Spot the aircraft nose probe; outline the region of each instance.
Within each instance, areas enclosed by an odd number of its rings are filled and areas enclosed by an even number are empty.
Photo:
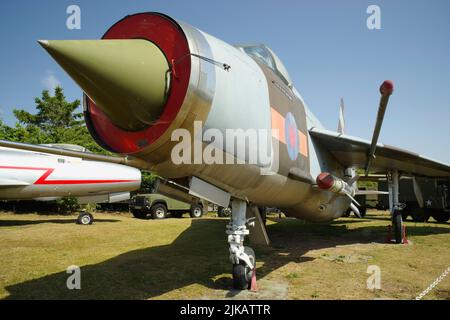
[[[118,127],[127,131],[136,131],[145,128],[158,119],[164,110],[170,84],[168,74],[170,69],[166,58],[162,51],[150,41],[139,39],[122,39],[120,40],[50,40],[43,40],[37,41],[58,63],[110,119]]]

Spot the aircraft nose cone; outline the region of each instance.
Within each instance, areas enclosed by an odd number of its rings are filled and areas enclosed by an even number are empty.
[[[162,51],[150,41],[138,39],[125,40],[59,40],[51,41],[43,40],[37,41],[58,63],[109,118],[119,128],[129,131],[136,131],[146,128],[159,118],[163,111],[166,101],[169,85],[168,75],[169,65]]]

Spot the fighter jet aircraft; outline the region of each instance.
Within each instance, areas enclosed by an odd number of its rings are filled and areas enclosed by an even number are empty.
[[[105,202],[116,202],[125,200],[130,198],[130,192],[139,188],[141,181],[141,173],[137,169],[117,164],[95,161],[85,161],[80,158],[54,155],[46,153],[35,152],[18,149],[0,147],[0,200],[28,200],[51,201],[67,196],[77,197],[80,204],[94,202],[98,203]],[[91,214],[87,212],[81,212],[76,222],[83,224],[90,224],[94,221]],[[54,145],[50,147],[58,148],[62,151],[69,149],[78,152],[86,153],[85,149],[78,146],[66,145]]]
[[[271,49],[262,44],[232,46],[192,26],[160,13],[141,13],[127,16],[112,26],[100,40],[52,41],[39,41],[42,46],[84,91],[84,112],[86,122],[92,135],[101,146],[115,153],[125,155],[122,159],[138,167],[156,172],[168,180],[160,184],[160,189],[168,193],[193,195],[227,208],[231,201],[232,215],[227,230],[234,288],[247,289],[254,278],[255,254],[251,248],[244,246],[244,239],[248,234],[251,239],[268,242],[258,206],[278,207],[288,216],[313,221],[328,221],[338,218],[350,207],[357,214],[358,208],[354,196],[357,192],[356,184],[358,177],[355,170],[361,168],[369,172],[386,174],[389,180],[390,208],[397,242],[401,244],[403,237],[401,214],[402,205],[398,200],[398,175],[450,176],[450,166],[407,151],[377,143],[388,100],[394,89],[392,81],[385,81],[380,88],[381,95],[380,106],[372,141],[368,141],[325,129],[307,106],[294,86],[285,66]]]

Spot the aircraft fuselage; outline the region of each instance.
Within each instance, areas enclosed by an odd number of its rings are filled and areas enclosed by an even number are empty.
[[[78,158],[66,157],[18,150],[6,148],[0,148],[0,200],[49,200],[66,196],[81,197],[107,194],[124,193],[138,189],[142,180],[139,170],[121,165],[91,161],[85,161]]]

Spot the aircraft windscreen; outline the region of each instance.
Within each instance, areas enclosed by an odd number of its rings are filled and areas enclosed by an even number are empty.
[[[292,88],[292,82],[287,70],[284,65],[275,53],[271,49],[261,43],[260,45],[254,45],[236,46],[239,48],[252,58],[257,61],[264,64],[274,71],[283,81],[286,85]]]

